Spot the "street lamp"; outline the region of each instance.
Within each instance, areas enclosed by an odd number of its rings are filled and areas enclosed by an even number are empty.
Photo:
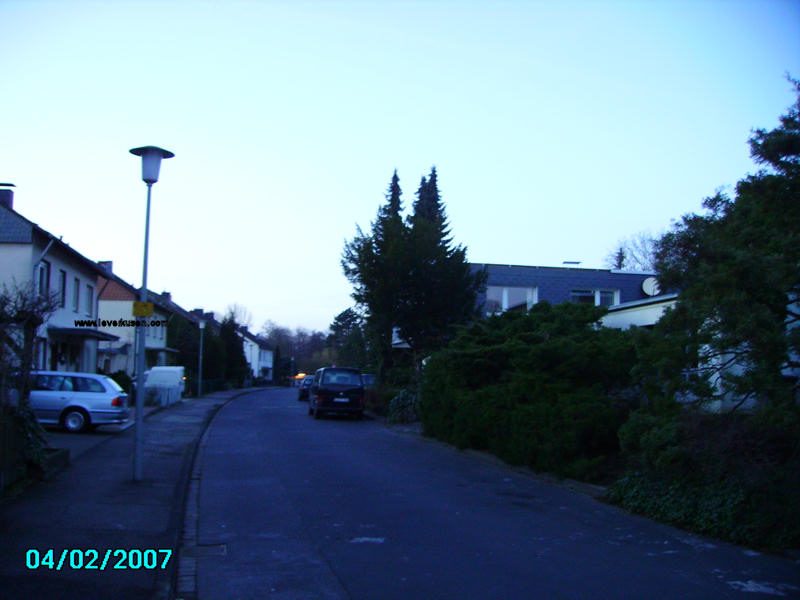
[[[174,153],[154,146],[147,146],[131,149],[130,153],[142,157],[142,179],[147,185],[147,196],[145,230],[142,285],[139,298],[141,303],[147,302],[147,277],[149,234],[149,225],[152,184],[158,181],[161,160],[173,157]],[[144,384],[145,356],[145,331],[137,326],[136,387],[136,423],[133,474],[134,481],[140,481],[142,477],[143,420],[145,388]]]
[[[199,361],[198,372],[198,389],[197,396],[198,398],[202,396],[202,379],[203,373],[202,369],[203,349],[203,332],[206,324],[205,320],[201,319],[198,324],[200,331]]]

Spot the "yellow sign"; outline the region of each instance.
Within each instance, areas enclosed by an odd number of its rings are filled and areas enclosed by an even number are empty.
[[[149,317],[153,316],[154,312],[154,304],[151,302],[139,302],[135,301],[133,304],[133,317]]]

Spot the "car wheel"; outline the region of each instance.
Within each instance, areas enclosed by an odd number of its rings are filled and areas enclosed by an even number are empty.
[[[313,414],[311,405],[309,405],[308,410],[308,414],[309,416]]]
[[[61,422],[64,429],[69,432],[74,433],[79,433],[88,429],[91,424],[88,414],[82,409],[78,408],[71,408],[66,410],[62,417]]]
[[[321,418],[321,414],[318,408],[315,408],[313,412],[314,419],[319,419]]]
[[[359,420],[363,420],[364,416],[364,415],[363,411],[362,411],[355,414],[355,419],[361,421]]]

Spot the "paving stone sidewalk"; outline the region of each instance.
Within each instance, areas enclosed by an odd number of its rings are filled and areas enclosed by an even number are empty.
[[[192,460],[200,437],[216,410],[234,397],[255,389],[213,393],[200,399],[190,399],[148,415],[145,421],[143,480],[135,483],[132,478],[135,428],[131,427],[109,438],[79,456],[73,463],[50,480],[36,483],[14,499],[4,499],[0,507],[0,599],[62,598],[167,599],[173,591],[178,561],[178,545]]]

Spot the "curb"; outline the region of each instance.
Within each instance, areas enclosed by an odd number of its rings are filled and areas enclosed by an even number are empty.
[[[260,388],[239,392],[227,398],[214,398],[212,394],[203,397],[210,400],[220,400],[207,411],[199,432],[188,446],[184,452],[180,474],[175,487],[175,493],[169,518],[168,527],[171,537],[171,546],[174,550],[170,570],[158,572],[150,600],[170,600],[174,598],[178,590],[178,584],[183,576],[179,572],[186,567],[183,555],[183,540],[187,514],[187,501],[194,478],[193,474],[196,468],[198,452],[202,441],[207,435],[209,426],[219,411],[230,402],[243,395],[259,391]],[[182,598],[193,598],[197,596],[193,589],[191,595],[182,594]],[[192,580],[195,574],[191,573]]]

